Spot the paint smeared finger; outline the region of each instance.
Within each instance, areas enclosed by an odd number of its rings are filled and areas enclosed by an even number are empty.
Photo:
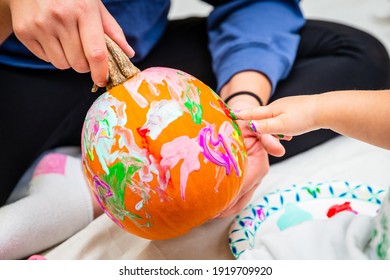
[[[288,141],[292,140],[293,137],[291,136],[286,135],[282,134],[273,134],[274,137],[280,140],[283,140]]]
[[[265,134],[280,135],[282,136],[277,138],[281,139],[286,140],[289,138],[284,136],[286,135],[284,134],[285,130],[283,123],[277,118],[268,118],[270,119],[254,120],[249,120],[248,123],[249,129],[253,132],[257,134]]]
[[[256,133],[258,132],[256,126],[253,121],[254,120],[249,120],[248,123],[248,125],[251,131],[255,133]]]

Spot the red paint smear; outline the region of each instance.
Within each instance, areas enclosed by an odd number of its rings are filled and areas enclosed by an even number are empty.
[[[160,163],[162,159],[162,155],[153,153],[150,149],[148,138],[147,134],[151,131],[147,128],[137,128],[137,131],[141,137],[143,141],[143,148],[147,149],[148,155],[148,159],[149,163],[155,165],[159,174],[160,179],[166,181],[167,176],[167,172],[166,168],[163,168]],[[163,193],[163,191],[158,186],[157,188],[156,188],[159,193],[159,196],[162,200],[167,201],[171,200],[170,199],[165,192],[165,197]],[[168,182],[170,182],[171,183],[167,185],[169,186],[173,184],[170,177]]]
[[[140,136],[142,137],[143,141],[143,147],[147,149],[149,154],[153,156],[158,162],[159,163],[162,159],[161,155],[152,153],[152,152],[150,149],[149,141],[147,136],[150,131],[148,128],[137,128],[137,130]]]
[[[231,118],[230,111],[222,100],[218,99],[218,101],[224,112],[227,117]]]
[[[145,138],[147,134],[148,132],[149,134],[149,129],[145,128],[137,128],[137,130],[140,136],[145,139]]]
[[[142,140],[142,147],[147,149],[148,151],[149,149],[149,145],[147,137],[148,132],[149,134],[149,129],[145,128],[137,128],[137,131],[140,136],[141,136]]]
[[[350,202],[345,202],[345,203],[337,205],[337,204],[332,206],[328,209],[327,216],[330,218],[337,214],[338,213],[345,211],[349,211],[354,213],[357,214],[357,211],[353,210],[350,205]]]

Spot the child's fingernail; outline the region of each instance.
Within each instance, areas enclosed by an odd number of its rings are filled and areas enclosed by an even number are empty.
[[[234,109],[233,111],[234,113],[238,113],[242,110],[238,109]]]
[[[254,124],[252,120],[249,120],[248,125],[252,132],[257,133],[257,130],[255,125]]]

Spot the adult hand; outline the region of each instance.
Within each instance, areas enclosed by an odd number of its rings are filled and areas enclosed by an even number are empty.
[[[127,43],[121,28],[105,7],[100,0],[52,0],[48,1],[42,0],[9,0],[9,8],[11,12],[13,31],[16,36],[30,51],[43,60],[52,63],[57,69],[66,69],[71,68],[80,73],[91,71],[92,79],[96,85],[102,87],[106,85],[108,72],[108,55],[104,35],[105,33],[114,40],[130,58],[134,55],[134,51]]]
[[[243,186],[235,201],[232,202],[230,207],[220,214],[219,217],[226,217],[238,213],[250,200],[253,194],[269,170],[269,165],[268,154],[275,156],[282,156],[285,152],[284,148],[276,138],[270,135],[266,135],[254,134],[249,128],[246,121],[237,121],[244,136],[245,145],[247,149],[248,160],[246,172],[246,176],[244,180]],[[254,102],[247,102],[237,98],[229,104],[232,109],[250,108],[255,106]]]

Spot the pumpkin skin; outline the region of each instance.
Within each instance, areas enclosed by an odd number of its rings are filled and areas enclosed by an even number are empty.
[[[168,239],[179,236],[215,217],[229,206],[240,191],[245,175],[247,156],[242,136],[238,126],[225,104],[209,87],[194,77],[184,72],[169,68],[153,67],[140,72],[122,84],[112,88],[97,98],[86,115],[82,133],[82,159],[88,182],[105,213],[119,226],[129,232],[143,238],[154,240]]]

